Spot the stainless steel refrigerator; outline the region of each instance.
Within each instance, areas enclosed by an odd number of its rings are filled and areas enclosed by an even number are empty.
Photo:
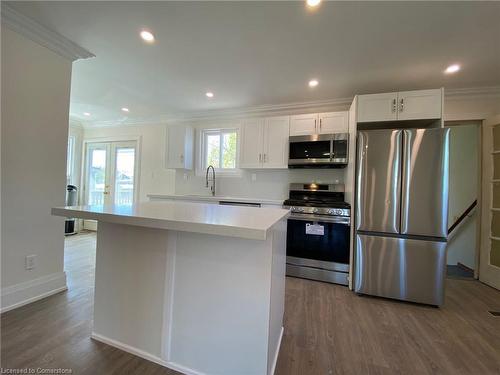
[[[444,284],[446,273],[446,260],[448,200],[449,129],[437,129],[371,130],[358,132],[357,147],[356,194],[355,220],[356,232],[355,267],[355,292],[360,293],[440,306],[444,300]]]

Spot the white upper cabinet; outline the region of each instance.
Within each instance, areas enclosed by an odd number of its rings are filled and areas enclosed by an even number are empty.
[[[288,168],[288,156],[289,134],[289,122],[290,120],[288,116],[282,116],[280,117],[275,117],[267,118],[265,122],[263,157],[263,168]]]
[[[290,117],[290,136],[298,136],[320,134],[343,133],[348,132],[348,112],[326,112],[328,113],[297,115]]]
[[[240,153],[239,168],[262,168],[263,150],[263,139],[265,120],[263,119],[251,119],[243,121],[241,130]]]
[[[319,125],[317,131],[319,134],[348,133],[348,120],[349,118],[347,110],[343,112],[337,112],[319,113]]]
[[[435,89],[431,90],[419,90],[378,94],[358,95],[357,122],[377,122],[403,120],[438,119],[442,118],[442,113],[443,89]]]
[[[189,170],[193,168],[193,145],[194,131],[192,127],[185,125],[175,125],[167,127],[166,152],[166,159],[165,164],[167,169],[185,169]]]
[[[358,97],[358,111],[357,122],[393,121],[397,119],[397,106],[398,92],[393,92],[391,93],[360,95]]]
[[[295,136],[316,134],[316,132],[318,121],[318,114],[306,114],[304,115],[295,115],[290,117],[290,136]]]
[[[434,90],[429,90],[407,91],[398,93],[398,120],[404,120],[431,119],[438,119],[442,117],[442,100],[443,94],[441,89],[432,89]]]
[[[239,167],[243,169],[246,168],[287,168],[288,158],[289,116],[281,116],[279,117],[272,117],[264,119],[250,119],[243,122],[241,134],[242,138],[240,142],[240,158]]]

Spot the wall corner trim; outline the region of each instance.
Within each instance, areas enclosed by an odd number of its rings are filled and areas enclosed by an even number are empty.
[[[1,8],[1,21],[4,26],[49,49],[63,57],[72,61],[80,59],[94,58],[95,55],[62,35],[42,25],[36,21],[24,15],[12,8],[12,6],[2,1]]]
[[[35,279],[3,288],[1,290],[1,308],[0,312],[3,313],[25,305],[39,300],[57,293],[67,290],[66,277],[65,272],[60,272],[51,274]]]

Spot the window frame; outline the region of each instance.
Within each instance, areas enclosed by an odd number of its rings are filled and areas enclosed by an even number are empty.
[[[198,153],[196,167],[196,175],[201,176],[205,176],[206,172],[206,167],[205,169],[206,162],[207,140],[208,135],[213,134],[219,134],[220,138],[224,133],[236,133],[236,143],[235,168],[215,168],[216,173],[218,176],[237,177],[241,176],[242,172],[239,167],[240,145],[240,126],[235,124],[222,127],[209,126],[202,128],[197,131],[198,149]],[[222,142],[220,142],[219,154],[222,156]]]

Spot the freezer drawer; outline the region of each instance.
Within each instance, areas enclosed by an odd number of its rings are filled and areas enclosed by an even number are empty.
[[[357,234],[356,239],[355,268],[355,291],[359,293],[434,305],[442,305],[444,301],[444,286],[446,267],[446,242],[438,242]]]
[[[356,220],[357,230],[392,233],[400,233],[400,219],[401,163],[402,131],[398,130],[372,130],[358,132],[357,157],[357,169]]]
[[[413,129],[404,131],[404,155],[402,183],[401,222],[401,233],[405,234],[438,237],[447,237],[448,202],[449,146],[449,129]]]

